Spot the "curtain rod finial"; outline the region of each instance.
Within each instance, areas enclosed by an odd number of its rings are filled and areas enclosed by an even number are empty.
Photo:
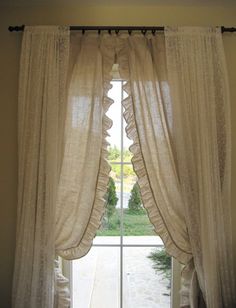
[[[26,25],[23,25],[19,26],[9,26],[8,29],[10,32],[17,31],[18,32],[19,31],[23,31],[25,26]]]

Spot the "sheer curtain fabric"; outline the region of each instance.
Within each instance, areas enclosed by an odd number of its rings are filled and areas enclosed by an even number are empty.
[[[72,42],[76,42],[72,51],[75,56],[71,79],[69,89],[65,135],[65,148],[59,184],[56,214],[56,224],[55,228],[56,250],[58,254],[66,259],[73,259],[81,257],[85,255],[91,247],[93,239],[100,225],[102,216],[104,212],[104,196],[106,192],[109,177],[110,167],[106,159],[108,142],[105,139],[107,135],[107,131],[113,123],[105,114],[110,105],[113,101],[107,97],[107,93],[110,87],[112,65],[114,57],[114,52],[110,46],[110,42],[106,37],[93,34],[83,36],[72,34]],[[77,57],[74,51],[77,47]],[[77,44],[80,44],[79,49]]]
[[[96,36],[69,36],[68,28],[52,27],[25,27],[22,49],[19,100],[19,190],[17,244],[13,294],[14,307],[69,307],[68,286],[66,281],[60,273],[57,261],[55,268],[56,285],[53,284],[54,278],[54,259],[56,254],[68,259],[78,258],[86,254],[90,248],[104,211],[104,196],[106,192],[110,168],[106,160],[107,150],[106,131],[112,124],[105,114],[111,102],[106,94],[110,87],[111,74],[114,54],[105,37]],[[68,62],[69,48],[71,41],[70,62]],[[53,289],[57,293],[54,302]],[[63,99],[68,92],[67,101]]]
[[[166,28],[164,36],[160,34],[155,37],[135,34],[119,42],[117,53],[122,78],[128,81],[124,88],[130,96],[123,102],[127,124],[127,134],[134,142],[130,149],[134,155],[132,161],[139,180],[143,202],[156,231],[162,238],[168,253],[185,265],[183,273],[184,280],[181,299],[182,306],[201,307],[200,299],[202,295],[207,307],[235,307],[235,302],[232,251],[230,211],[230,111],[230,106],[227,76],[221,32],[219,28],[193,28]]]
[[[53,307],[54,295],[54,278],[55,236],[54,232],[55,208],[61,160],[63,122],[65,106],[65,90],[69,51],[69,29],[62,27],[25,27],[23,39],[20,66],[20,71],[18,119],[19,169],[16,249],[13,290],[13,307],[20,308],[35,307]]]
[[[206,303],[207,307],[236,307],[235,292],[235,286],[233,274],[231,217],[230,212],[231,203],[230,198],[231,165],[230,158],[231,152],[230,119],[230,102],[225,59],[221,32],[220,28],[183,28],[175,29],[167,28],[165,32],[167,67],[173,110],[173,147],[176,154],[176,162],[185,210],[186,224],[189,236],[197,278]]]
[[[163,239],[167,252],[185,265],[185,279],[182,300],[182,306],[200,307],[199,296],[201,292],[208,308],[235,307],[233,274],[230,214],[230,149],[229,98],[226,69],[221,34],[217,28],[167,28],[164,34],[150,35],[132,34],[104,35],[71,33],[70,42],[68,29],[57,27],[26,27],[22,47],[19,99],[19,191],[17,241],[13,296],[15,307],[53,307],[53,265],[55,253],[70,260],[84,256],[90,249],[104,211],[104,200],[110,168],[106,160],[107,152],[106,136],[111,123],[105,114],[112,101],[106,96],[110,87],[112,64],[118,62],[121,76],[126,82],[123,89],[129,94],[123,102],[128,137],[134,141],[131,150],[133,154],[132,164],[138,176],[143,202],[156,231]],[[68,293],[63,291],[65,281],[56,268],[59,285],[54,289],[59,293],[55,304],[59,307],[68,307]]]

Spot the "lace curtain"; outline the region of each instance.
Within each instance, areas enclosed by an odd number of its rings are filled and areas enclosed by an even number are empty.
[[[110,87],[111,72],[114,56],[114,52],[106,38],[95,35],[83,36],[77,35],[69,37],[69,32],[67,28],[53,27],[26,27],[23,38],[19,95],[19,183],[19,193],[17,243],[13,293],[13,307],[35,307],[69,307],[68,288],[67,282],[61,274],[57,262],[55,262],[55,285],[53,284],[54,278],[53,268],[55,253],[67,259],[73,259],[78,258],[86,254],[90,248],[104,211],[104,202],[103,198],[106,192],[110,168],[106,160],[107,150],[106,131],[112,124],[105,114],[111,102],[106,94]],[[70,62],[68,62],[69,48],[69,38],[71,43]],[[67,92],[67,100],[63,100]]]
[[[203,294],[207,307],[236,307],[232,252],[232,236],[230,208],[230,190],[231,168],[230,155],[231,151],[230,128],[230,104],[228,84],[222,37],[220,28],[167,28],[165,32],[167,68],[173,111],[173,148],[176,155],[176,163],[183,200],[186,223],[190,241],[194,264],[200,288]]]
[[[182,307],[201,307],[200,300],[202,295],[207,307],[235,307],[235,303],[230,213],[230,141],[229,94],[225,61],[221,33],[219,28],[166,28],[164,36],[160,34],[155,37],[135,34],[120,42],[117,51],[117,58],[120,66],[121,76],[128,81],[124,88],[130,96],[123,103],[125,110],[124,114],[127,122],[127,134],[135,143],[131,146],[133,166],[138,176],[143,202],[156,231],[163,239],[167,252],[186,266],[183,272],[184,284],[181,294]]]
[[[24,32],[21,55],[19,83],[18,132],[19,177],[18,184],[18,198],[16,246],[13,293],[13,307],[20,308],[35,307],[53,307],[54,296],[53,291],[54,272],[55,238],[53,225],[55,218],[55,208],[61,158],[63,140],[62,136],[65,105],[65,93],[67,66],[69,53],[69,30],[66,28],[56,27],[26,27]]]
[[[69,29],[57,27],[25,27],[22,50],[19,97],[19,190],[17,244],[13,295],[15,307],[53,307],[53,265],[55,253],[67,259],[80,258],[88,252],[104,211],[103,197],[106,191],[110,168],[106,161],[107,150],[106,133],[112,122],[104,115],[112,102],[107,96],[110,85],[112,65],[116,60],[119,65],[121,77],[128,82],[123,87],[129,96],[123,101],[128,136],[132,140],[133,166],[138,176],[143,202],[156,231],[162,238],[169,253],[185,265],[185,287],[182,291],[182,305],[199,308],[198,299],[201,289],[207,308],[233,307],[235,300],[232,293],[234,284],[231,270],[232,262],[230,218],[230,145],[229,98],[222,40],[218,29],[204,28],[169,28],[162,34],[144,36],[139,34],[100,35],[72,33],[69,40]],[[54,304],[59,307],[68,307],[68,294],[65,289],[65,283],[56,265],[56,274],[58,283],[54,290],[58,295]],[[67,102],[63,98],[67,92]]]

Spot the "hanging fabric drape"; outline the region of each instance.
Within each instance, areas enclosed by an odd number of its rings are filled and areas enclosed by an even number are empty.
[[[226,66],[223,47],[222,36],[219,28],[167,28],[165,32],[167,67],[173,111],[173,142],[176,155],[176,162],[185,209],[186,224],[188,231],[198,281],[206,303],[207,307],[236,307],[234,276],[233,278],[232,237],[230,206],[230,189],[231,171],[230,154],[231,150],[230,129],[230,102]]]
[[[58,27],[26,27],[23,39],[19,96],[19,142],[20,146],[19,165],[19,178],[18,231],[13,293],[14,307],[54,307],[68,307],[69,303],[68,292],[68,284],[61,274],[56,261],[55,273],[56,285],[53,285],[54,276],[53,269],[55,253],[67,259],[74,259],[85,255],[90,248],[104,211],[104,202],[103,198],[106,192],[110,168],[106,160],[107,151],[106,132],[111,125],[111,121],[106,117],[105,113],[112,101],[106,94],[110,87],[111,71],[114,60],[114,49],[106,38],[97,35],[81,36],[76,34],[70,38],[71,47],[70,52],[70,59],[68,63],[69,45],[69,30]],[[53,289],[57,293],[54,302]],[[64,100],[68,90],[68,100]]]
[[[191,28],[167,29],[164,35],[121,34],[117,35],[79,34],[74,32],[69,38],[68,28],[52,27],[25,27],[22,50],[19,96],[19,188],[17,242],[13,293],[14,307],[52,308],[54,304],[60,308],[69,306],[68,290],[64,289],[66,282],[60,274],[56,261],[57,297],[53,304],[53,267],[55,254],[70,260],[84,256],[90,249],[104,211],[104,196],[106,192],[110,168],[106,160],[107,152],[106,136],[111,123],[105,114],[112,101],[106,96],[110,86],[112,66],[116,59],[120,69],[120,75],[126,82],[124,89],[129,95],[123,102],[128,135],[133,141],[131,148],[133,155],[132,163],[138,176],[143,202],[156,231],[162,238],[168,252],[185,265],[185,288],[182,292],[182,305],[200,308],[198,298],[201,291],[208,308],[233,307],[235,300],[232,293],[234,284],[230,270],[232,263],[230,216],[230,143],[229,102],[225,64],[221,36],[218,30],[209,28]]]
[[[168,93],[168,88],[165,88],[166,81],[163,78],[164,85],[161,85],[161,80],[158,79],[154,61],[152,57],[156,58],[160,66],[159,70],[164,76],[164,71],[165,63],[158,60],[159,53],[156,48],[163,44],[163,35],[153,38],[149,40],[139,33],[121,41],[118,51],[118,59],[120,67],[121,77],[129,82],[123,87],[129,95],[123,102],[125,110],[124,115],[128,125],[126,130],[129,138],[133,140],[133,144],[130,149],[133,154],[132,162],[139,179],[139,185],[141,190],[143,203],[148,212],[151,221],[155,227],[156,232],[161,236],[169,253],[174,256],[183,263],[187,263],[192,258],[186,226],[184,214],[183,200],[181,196],[177,172],[171,147],[170,135],[168,126],[167,111],[164,98],[169,98]]]
[[[54,296],[53,292],[55,247],[54,232],[55,208],[61,160],[63,123],[65,106],[65,92],[69,50],[69,30],[64,27],[26,27],[23,38],[20,67],[19,100],[18,116],[19,164],[18,199],[16,248],[13,293],[13,307],[19,308],[34,307],[53,307]]]
[[[133,166],[138,176],[143,202],[156,231],[162,238],[168,252],[186,266],[183,272],[185,279],[182,294],[182,306],[200,307],[201,290],[207,307],[234,307],[235,303],[232,252],[230,213],[230,135],[229,98],[226,69],[221,34],[217,28],[166,28],[165,37],[161,36],[146,38],[139,34],[129,37],[121,43],[118,49],[118,58],[122,77],[128,81],[124,88],[130,96],[124,102],[127,134],[135,143],[131,146]]]
[[[125,40],[121,40],[117,52],[121,75],[127,82],[123,89],[130,95],[122,102],[125,109],[124,115],[127,123],[127,134],[133,141],[133,145],[129,148],[133,154],[132,163],[137,174],[143,202],[144,206],[147,210],[150,220],[154,226],[157,233],[162,239],[168,253],[173,256],[180,262],[186,265],[191,264],[193,257],[185,217],[185,208],[178,175],[178,167],[176,163],[176,155],[173,148],[173,109],[167,73],[166,61],[165,38],[163,34],[154,37],[150,34],[149,38],[139,34],[135,34]],[[189,285],[187,291],[185,305],[189,305]]]
[[[110,167],[106,160],[108,143],[105,139],[107,135],[107,131],[111,126],[111,122],[105,114],[112,101],[107,95],[112,77],[110,74],[114,60],[114,49],[110,44],[110,40],[105,36],[99,36],[96,34],[90,34],[79,39],[81,44],[73,70],[69,88],[65,138],[65,149],[62,166],[58,192],[56,219],[56,250],[58,254],[66,259],[73,259],[81,257],[85,255],[91,247],[93,239],[100,225],[102,216],[104,212],[104,196],[106,192],[109,177]]]

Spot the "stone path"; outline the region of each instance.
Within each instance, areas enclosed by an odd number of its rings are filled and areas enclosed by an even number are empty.
[[[73,261],[73,308],[120,308],[120,252],[119,247],[93,247],[87,255],[82,259]],[[162,275],[156,274],[152,267],[152,261],[147,257],[154,248],[148,247],[125,247],[123,253],[124,258],[123,291],[123,308],[170,308],[170,291],[167,287],[169,283]],[[133,237],[127,237],[125,242],[146,242],[146,244],[157,243],[157,237],[152,236],[148,237]],[[97,237],[97,241],[111,242],[113,238],[104,237],[104,239]],[[118,239],[114,237],[114,243]],[[161,241],[158,237],[158,242],[161,243]]]

